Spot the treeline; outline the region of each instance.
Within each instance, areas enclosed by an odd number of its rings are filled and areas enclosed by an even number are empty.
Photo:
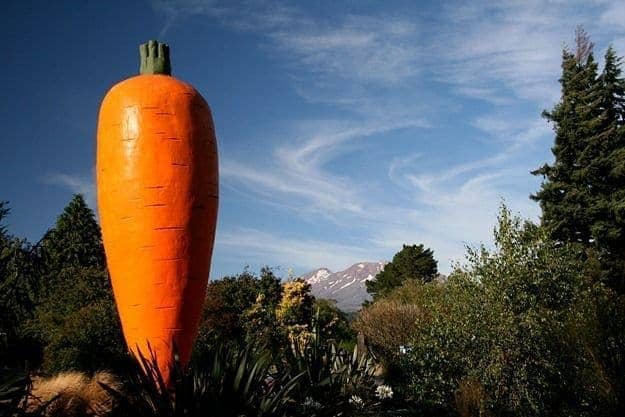
[[[33,245],[9,235],[5,226],[0,226],[0,333],[2,337],[0,364],[6,366],[27,363],[33,368],[49,373],[71,370],[91,372],[102,369],[118,370],[129,364],[106,268],[100,230],[93,213],[81,195],[75,195],[53,226],[37,244]],[[352,347],[356,336],[350,329],[345,315],[328,300],[316,300],[310,293],[310,286],[301,280],[282,281],[268,268],[263,268],[258,276],[247,270],[236,276],[227,276],[209,283],[200,331],[195,350],[197,355],[223,342],[237,348],[248,344],[264,345],[276,350],[288,346],[292,337],[307,337],[311,331],[313,321],[323,332],[323,337]],[[6,203],[1,203],[0,225],[9,213]]]
[[[7,366],[26,365],[34,370],[41,369],[50,372],[72,369],[91,371],[122,366],[125,350],[106,269],[99,227],[92,212],[87,206],[81,196],[76,195],[58,218],[56,223],[37,244],[31,244],[8,234],[4,226],[0,231],[0,284],[4,290],[0,292],[0,331],[5,334],[0,349],[0,364]],[[9,213],[7,205],[2,203],[3,210],[0,214],[0,224],[4,224]]]

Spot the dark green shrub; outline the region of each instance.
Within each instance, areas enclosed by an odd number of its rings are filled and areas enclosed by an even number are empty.
[[[583,322],[596,327],[598,314],[582,306],[590,299],[596,299],[596,291],[602,292],[600,284],[591,284],[586,280],[580,254],[575,248],[558,244],[549,239],[544,230],[515,218],[505,208],[500,212],[499,225],[495,232],[495,249],[492,253],[484,248],[469,251],[469,265],[456,270],[443,287],[423,286],[412,292],[413,301],[429,313],[418,320],[408,353],[403,357],[402,368],[409,377],[407,392],[421,407],[441,413],[456,414],[455,403],[462,403],[471,384],[474,393],[472,407],[498,416],[593,415],[610,413],[614,406],[614,398],[605,382],[605,367],[595,359],[596,351],[588,348],[590,339],[582,336],[588,327]]]

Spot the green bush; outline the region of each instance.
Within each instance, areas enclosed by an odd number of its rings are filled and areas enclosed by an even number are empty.
[[[610,384],[606,382],[604,365],[597,361],[595,350],[589,346],[597,339],[582,336],[597,324],[597,313],[586,305],[606,291],[600,284],[589,283],[585,278],[580,253],[570,246],[559,245],[548,238],[544,230],[530,223],[523,223],[503,207],[495,234],[495,250],[491,252],[483,248],[469,251],[468,266],[457,268],[442,289],[428,284],[411,291],[412,300],[429,312],[417,320],[417,328],[411,341],[409,351],[402,359],[402,367],[408,378],[406,392],[422,407],[442,413],[454,414],[460,409],[482,410],[497,416],[594,415],[610,413],[615,406]]]
[[[44,370],[52,373],[69,370],[76,370],[90,372],[102,369],[117,369],[126,362],[126,350],[107,275],[98,268],[66,268],[59,274],[57,282],[50,290],[48,296],[36,307],[34,319],[29,322],[29,331],[44,343]]]

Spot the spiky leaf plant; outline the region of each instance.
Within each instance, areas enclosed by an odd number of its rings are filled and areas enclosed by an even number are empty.
[[[205,353],[203,358],[187,369],[182,368],[179,361],[175,361],[172,386],[167,387],[153,356],[149,359],[140,355],[135,365],[125,376],[126,382],[124,392],[110,391],[118,400],[118,405],[114,411],[113,416],[160,417],[212,416],[227,417],[271,417],[285,416],[290,400],[289,394],[297,384],[299,375],[287,380],[272,371],[276,369],[267,353],[249,348],[239,351],[220,346]]]
[[[303,374],[302,380],[293,393],[299,404],[291,411],[295,414],[309,417],[361,415],[365,415],[365,411],[374,407],[378,410],[374,395],[375,390],[374,361],[366,352],[359,351],[357,345],[351,352],[338,348],[334,342],[324,340],[316,320],[313,320],[312,330],[308,332],[304,331],[296,335],[291,335],[291,345],[285,354],[284,373]]]

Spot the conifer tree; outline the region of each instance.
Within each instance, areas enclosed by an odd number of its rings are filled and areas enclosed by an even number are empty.
[[[588,216],[589,192],[587,185],[589,180],[582,155],[595,128],[599,111],[597,100],[597,65],[594,61],[591,44],[583,30],[578,28],[576,39],[577,47],[575,54],[564,48],[562,58],[562,74],[560,81],[562,88],[562,99],[551,111],[544,111],[542,116],[553,124],[556,135],[552,150],[556,161],[551,165],[547,164],[531,173],[535,175],[542,175],[545,179],[540,190],[531,198],[540,202],[542,210],[542,223],[554,238],[561,241],[589,244],[591,240],[590,225]]]
[[[54,372],[71,369],[89,371],[116,366],[124,360],[125,349],[105,262],[101,234],[93,212],[87,205],[82,196],[77,194],[72,199],[57,220],[53,228],[48,231],[40,243],[42,256],[44,289],[29,326],[31,331],[44,344],[43,353],[44,369]]]
[[[565,49],[563,53],[561,85],[563,94],[560,101],[552,110],[543,112],[544,117],[553,124],[556,136],[552,151],[555,157],[554,163],[545,165],[532,173],[544,177],[541,189],[531,198],[540,202],[542,210],[542,223],[554,239],[563,242],[576,242],[591,250],[600,261],[600,275],[614,288],[623,293],[625,270],[625,96],[625,82],[621,75],[620,60],[611,46],[606,52],[604,70],[598,75],[592,52],[592,45],[583,29],[578,29],[576,38],[577,44],[576,52],[572,53]]]
[[[105,268],[104,253],[100,229],[93,212],[87,205],[82,195],[76,194],[58,218],[54,227],[48,231],[40,243],[45,259],[46,266],[50,273],[57,273],[64,268],[72,266],[77,267],[88,267]]]

